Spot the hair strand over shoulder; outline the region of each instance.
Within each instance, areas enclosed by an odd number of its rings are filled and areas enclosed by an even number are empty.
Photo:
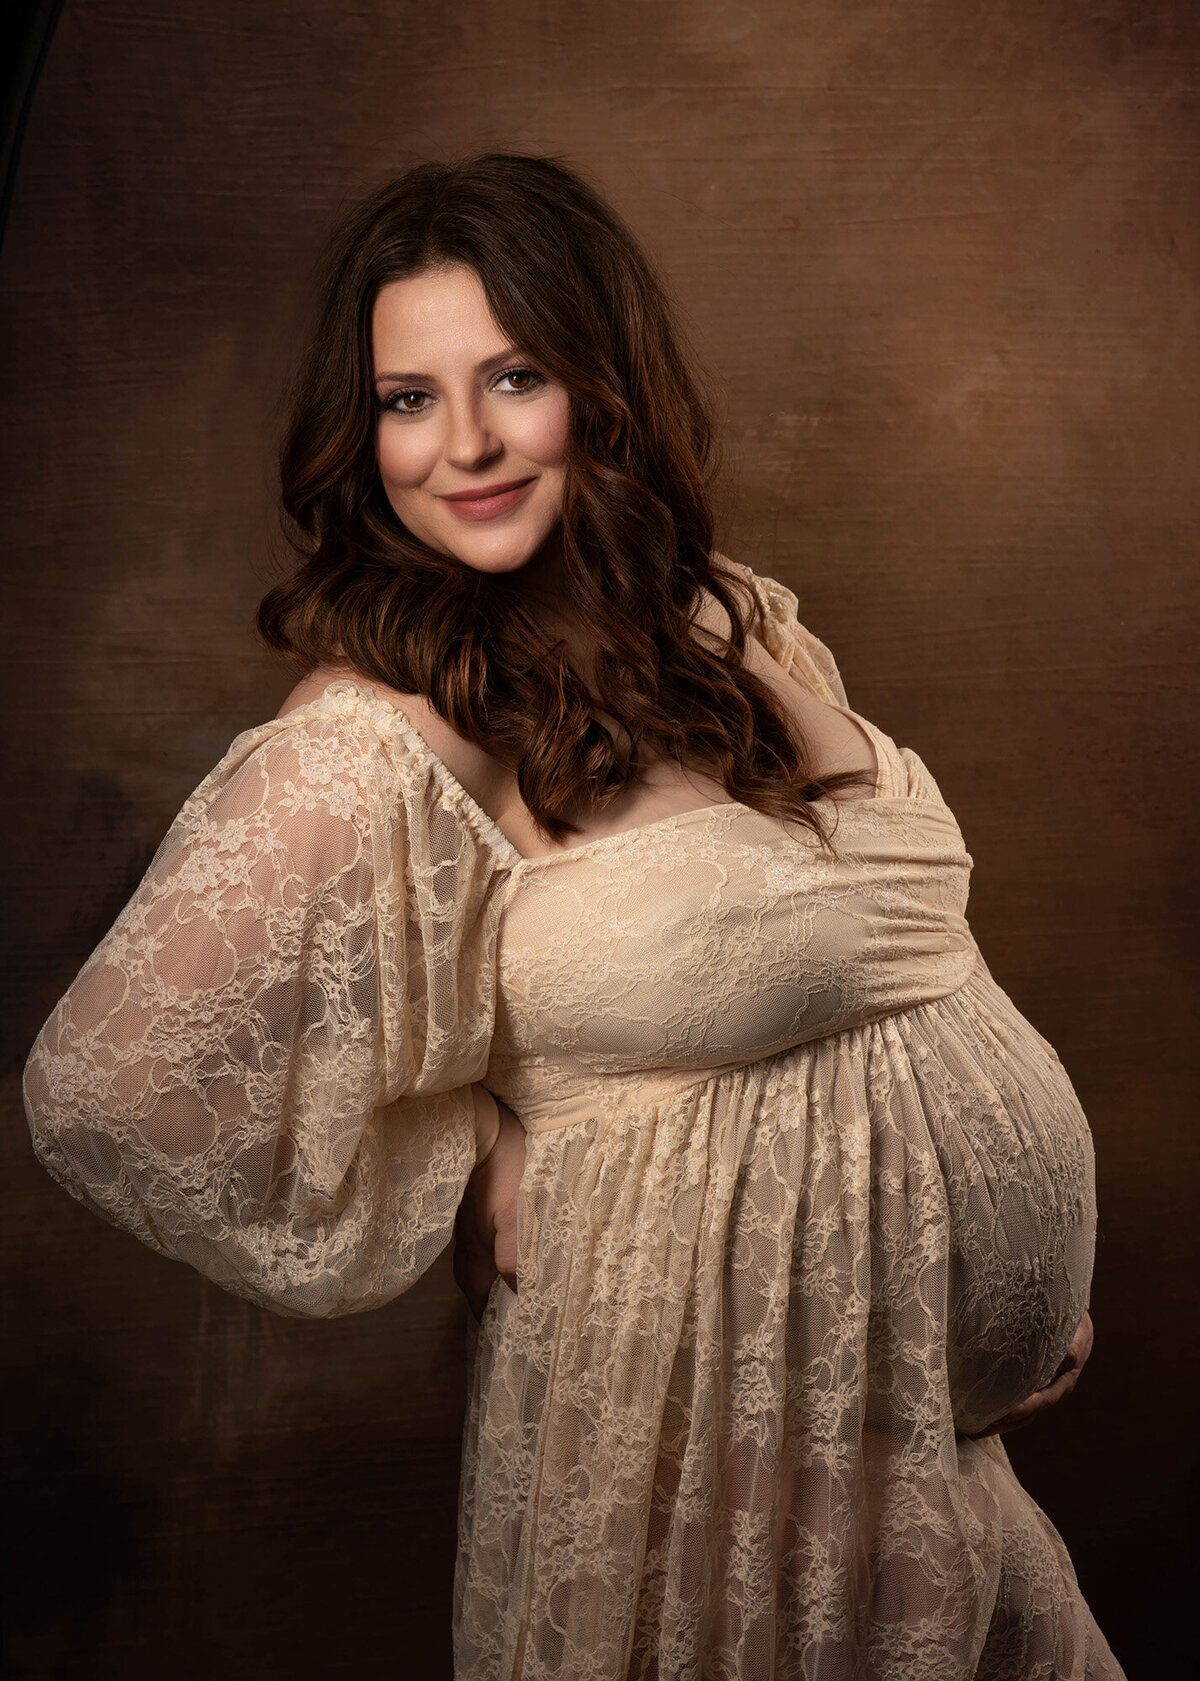
[[[399,693],[423,694],[452,728],[515,772],[519,794],[538,826],[557,842],[578,829],[570,814],[603,809],[645,767],[640,748],[718,778],[731,798],[771,816],[796,819],[828,846],[828,830],[812,802],[858,779],[853,771],[816,779],[804,736],[742,659],[762,611],[750,583],[715,557],[711,488],[718,464],[713,417],[659,278],[631,232],[582,176],[554,158],[493,151],[455,163],[422,163],[373,193],[347,215],[328,251],[315,328],[297,379],[280,463],[283,526],[298,563],[261,601],[256,622],[265,641],[307,670],[336,659]],[[594,694],[522,592],[521,573],[488,575],[428,546],[402,525],[387,499],[378,471],[371,321],[377,293],[392,281],[459,264],[477,273],[498,326],[571,395],[562,520],[563,608],[587,626],[596,646]],[[693,633],[706,591],[728,615],[729,633],[705,648]]]

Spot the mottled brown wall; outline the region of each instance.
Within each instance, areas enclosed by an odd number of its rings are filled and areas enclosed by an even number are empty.
[[[1094,1124],[1102,1211],[1092,1364],[1074,1400],[1010,1444],[1018,1468],[1068,1540],[1092,1604],[1134,1679],[1185,1673],[1181,1550],[1193,1524],[1177,1475],[1195,1399],[1181,1364],[1193,1339],[1195,602],[1200,37],[1191,0],[761,0],[570,0],[339,0],[67,1],[32,113],[1,273],[8,375],[3,399],[10,812],[6,1221],[18,1591],[10,1614],[14,1675],[253,1679],[382,1673],[445,1677],[465,1320],[446,1257],[408,1298],[364,1318],[312,1324],[269,1317],[84,1214],[41,1173],[27,1147],[15,1073],[40,1022],[128,894],[177,806],[240,730],[272,714],[290,682],[255,646],[249,618],[266,579],[276,410],[321,233],[342,201],[414,159],[505,145],[556,151],[591,170],[661,260],[720,388],[734,489],[726,496],[726,549],[798,590],[807,622],[836,650],[853,704],[926,759],[956,812],[976,863],[971,921],[996,976],[1062,1055]]]

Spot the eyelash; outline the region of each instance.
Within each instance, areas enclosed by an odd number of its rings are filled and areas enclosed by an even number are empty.
[[[422,388],[402,388],[392,393],[378,405],[382,410],[399,415],[417,416],[427,412],[428,405],[419,409],[406,409],[399,406],[399,399],[413,395],[419,395],[427,398],[433,395]],[[532,367],[516,363],[495,375],[497,382],[516,374],[525,373],[532,375],[533,383],[517,391],[501,394],[505,395],[524,396],[546,383],[545,377]]]

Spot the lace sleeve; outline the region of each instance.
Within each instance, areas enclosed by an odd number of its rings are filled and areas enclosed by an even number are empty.
[[[721,562],[745,575],[764,607],[764,638],[768,651],[784,671],[794,671],[797,678],[824,700],[840,707],[848,707],[846,692],[832,652],[799,618],[799,600],[795,592],[778,580],[766,574],[757,574],[746,564],[720,555]]]
[[[475,1082],[486,1065],[489,1026],[460,994],[454,966],[471,960],[455,894],[434,886],[429,833],[412,836],[413,800],[379,738],[362,719],[317,712],[292,725],[287,717],[246,733],[182,808],[134,896],[45,1024],[26,1065],[25,1102],[35,1152],[50,1174],[86,1206],[238,1294],[284,1314],[326,1316],[379,1306],[408,1287],[447,1245],[466,1179],[499,1127],[496,1100]]]

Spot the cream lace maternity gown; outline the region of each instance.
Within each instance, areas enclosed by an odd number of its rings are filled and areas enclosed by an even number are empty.
[[[281,1313],[328,1316],[373,1308],[403,1292],[451,1241],[456,1206],[502,1098],[529,1130],[520,1202],[518,1293],[498,1279],[472,1346],[455,1589],[457,1681],[892,1681],[1120,1677],[1054,1528],[1017,1483],[999,1438],[966,1439],[1045,1381],[1058,1365],[1088,1302],[1095,1232],[1089,1130],[1063,1065],[991,977],[964,920],[972,858],[919,757],[850,712],[830,652],[799,623],[792,591],[743,567],[766,607],[765,647],[781,668],[864,726],[877,749],[875,796],[838,802],[834,860],[807,830],[729,803],[683,813],[539,858],[523,859],[397,708],[351,680],[242,735],[184,805],[134,897],[43,1028],[26,1071],[33,1144],[47,1170],[89,1206],[237,1293]]]

